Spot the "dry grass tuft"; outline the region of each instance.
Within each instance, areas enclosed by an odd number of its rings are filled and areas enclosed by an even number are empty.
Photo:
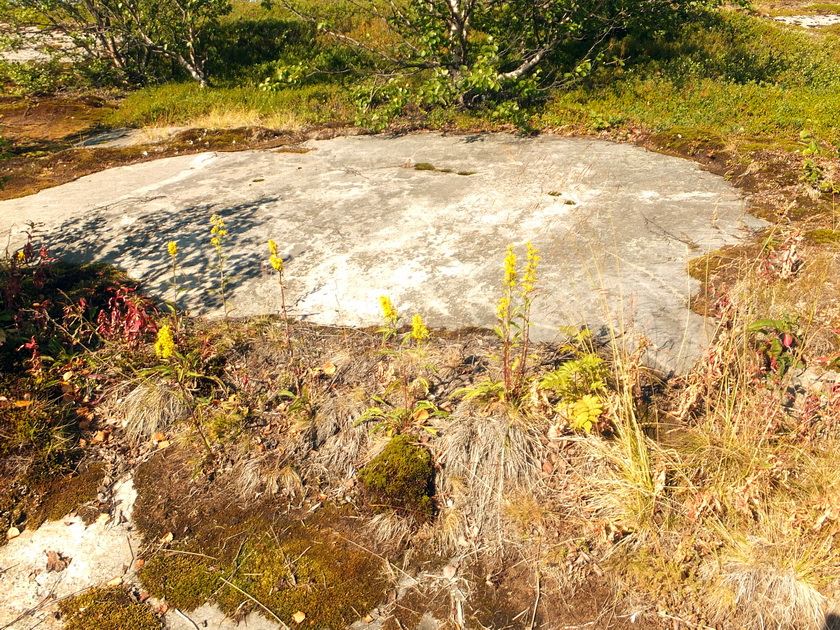
[[[737,619],[741,627],[747,629],[777,628],[781,630],[816,630],[822,627],[826,599],[817,587],[821,586],[815,570],[813,550],[795,548],[796,536],[788,533],[775,542],[763,537],[753,536],[732,540],[720,554],[716,562],[706,566],[704,571],[713,581],[710,600],[721,620]]]
[[[106,405],[109,412],[123,423],[127,438],[136,443],[150,439],[153,434],[166,431],[178,422],[187,419],[194,410],[194,400],[174,383],[166,379],[150,377],[118,387],[111,395]]]
[[[484,414],[471,404],[463,403],[456,409],[441,441],[434,445],[441,465],[441,473],[438,478],[438,490],[442,510],[439,543],[445,548],[452,549],[478,539],[502,546],[504,540],[505,500],[509,495],[526,493],[534,489],[541,478],[541,467],[545,454],[541,428],[527,418],[503,411]]]

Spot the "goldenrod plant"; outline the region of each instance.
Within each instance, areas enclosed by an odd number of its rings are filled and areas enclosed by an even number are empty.
[[[154,348],[156,356],[161,359],[169,359],[176,353],[176,347],[170,326],[168,325],[164,325],[159,328]]]
[[[415,314],[412,319],[412,324],[411,331],[404,336],[404,341],[412,343],[417,347],[421,347],[423,343],[429,340],[430,334],[428,329],[420,314]]]
[[[172,314],[172,320],[174,324],[176,332],[180,331],[181,322],[178,307],[178,299],[182,291],[180,287],[178,269],[178,257],[180,252],[177,241],[169,241],[167,244],[167,252],[170,260],[171,270],[171,276],[170,281],[174,294],[174,298],[172,302],[167,304]]]
[[[269,239],[267,243],[269,254],[269,264],[277,275],[280,291],[280,300],[281,314],[285,328],[286,342],[290,343],[291,339],[289,318],[286,304],[285,285],[283,276],[285,268],[284,259],[278,254],[278,245],[273,239]]]
[[[219,280],[219,291],[224,311],[225,318],[227,319],[229,314],[226,293],[227,284],[226,267],[226,261],[227,259],[224,248],[224,244],[225,240],[229,234],[225,222],[221,216],[217,214],[213,214],[210,219],[211,227],[211,237],[210,242],[215,252],[217,269]]]
[[[513,244],[507,247],[503,265],[502,295],[498,301],[496,311],[498,323],[494,330],[501,341],[500,369],[502,380],[496,381],[491,379],[455,391],[453,395],[467,399],[496,399],[516,405],[525,393],[528,378],[528,361],[531,348],[530,332],[532,307],[537,292],[538,268],[541,257],[536,247],[529,241],[526,245],[525,266],[520,270]]]
[[[397,335],[398,331],[400,316],[391,299],[387,295],[382,295],[379,299],[381,313],[385,324],[378,330],[383,338],[383,342],[386,342]]]

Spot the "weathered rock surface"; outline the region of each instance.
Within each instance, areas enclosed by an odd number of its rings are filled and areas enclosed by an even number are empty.
[[[787,16],[780,16],[773,19],[788,24],[795,25],[807,28],[816,28],[840,24],[840,15],[832,14],[826,14],[822,15],[809,15]]]
[[[39,222],[51,250],[81,260],[105,260],[124,267],[156,294],[173,299],[167,241],[179,242],[180,304],[195,314],[218,315],[221,311],[208,223],[211,213],[223,215],[231,232],[226,245],[230,308],[233,316],[276,313],[280,305],[277,278],[266,264],[266,239],[275,238],[284,253],[293,314],[324,324],[368,325],[379,323],[378,296],[388,294],[403,313],[422,312],[432,325],[452,328],[493,325],[505,246],[532,241],[542,251],[541,294],[535,306],[534,332],[541,340],[554,338],[560,325],[608,323],[647,335],[654,344],[653,359],[668,368],[683,369],[701,353],[705,343],[705,322],[686,308],[690,296],[699,285],[686,274],[686,262],[708,251],[738,242],[763,223],[746,213],[744,200],[726,180],[705,172],[691,162],[605,141],[545,136],[527,139],[506,135],[449,136],[422,134],[399,137],[347,137],[306,143],[304,152],[275,151],[207,154],[170,158],[102,172],[25,198],[0,202],[0,234],[10,230],[12,244],[20,244],[27,221]]]

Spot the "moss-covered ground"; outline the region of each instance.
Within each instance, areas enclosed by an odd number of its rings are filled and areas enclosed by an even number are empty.
[[[59,606],[61,620],[65,630],[159,630],[164,627],[161,621],[149,607],[133,600],[125,590],[119,587],[112,588],[98,588],[62,601]]]

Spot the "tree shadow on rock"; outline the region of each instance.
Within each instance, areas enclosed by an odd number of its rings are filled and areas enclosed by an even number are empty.
[[[210,217],[217,213],[225,220],[228,233],[225,243],[227,290],[230,294],[241,284],[260,275],[263,242],[246,235],[262,223],[259,210],[276,202],[278,197],[264,197],[236,205],[220,207],[210,203],[180,208],[161,207],[155,203],[156,198],[126,201],[99,208],[85,218],[68,220],[56,228],[43,232],[41,236],[53,255],[75,263],[102,262],[121,268],[160,298],[167,292],[170,299],[174,297],[172,263],[166,246],[171,240],[178,244],[177,267],[178,304],[183,307],[214,308],[220,306],[218,263],[215,251],[210,243]]]
[[[840,616],[835,614],[830,614],[826,616],[824,625],[822,630],[840,630]]]

